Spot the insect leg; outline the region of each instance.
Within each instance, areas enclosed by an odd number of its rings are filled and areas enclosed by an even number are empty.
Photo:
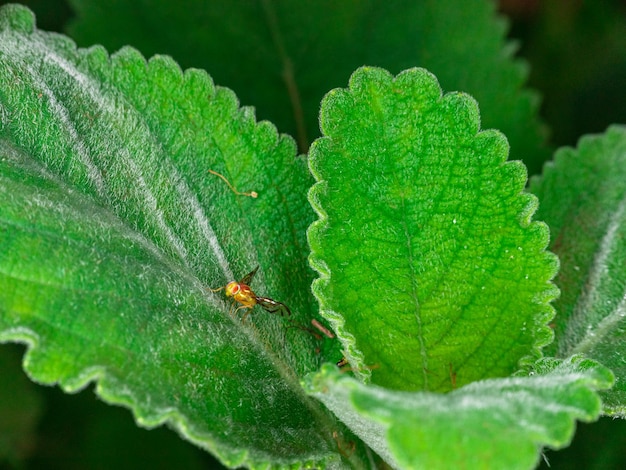
[[[256,303],[260,305],[263,309],[270,313],[278,314],[282,316],[290,316],[291,312],[287,306],[282,303],[269,298],[263,297],[256,297]]]
[[[235,310],[234,315],[236,315],[239,310],[243,310],[245,311],[241,319],[241,322],[244,323],[246,322],[246,319],[251,312],[252,312],[252,308],[245,306],[240,306]]]
[[[319,322],[315,319],[312,319],[314,320],[311,320],[312,325],[318,329],[320,331],[326,336],[329,338],[335,338],[335,336],[331,331],[326,328]]]

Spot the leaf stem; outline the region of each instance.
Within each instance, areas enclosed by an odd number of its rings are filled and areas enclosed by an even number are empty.
[[[300,153],[307,153],[309,145],[306,128],[303,109],[299,91],[295,77],[293,63],[286,50],[283,39],[281,34],[277,16],[273,6],[270,0],[263,0],[262,3],[266,16],[271,36],[278,53],[283,66],[282,75],[283,80],[286,86],[292,107],[297,134],[296,138]]]

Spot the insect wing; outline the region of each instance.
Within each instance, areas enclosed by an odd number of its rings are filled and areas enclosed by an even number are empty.
[[[278,314],[282,316],[287,316],[291,315],[289,308],[284,304],[269,298],[263,297],[256,297],[257,304],[261,306],[265,310],[270,313]]]
[[[247,285],[249,286],[254,276],[255,275],[259,268],[259,266],[258,265],[255,269],[243,277],[239,282],[241,284]]]

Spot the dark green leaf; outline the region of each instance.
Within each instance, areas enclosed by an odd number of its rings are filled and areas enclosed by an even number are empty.
[[[298,376],[317,367],[326,357],[317,339],[277,316],[257,311],[244,323],[229,314],[230,305],[222,294],[205,290],[239,278],[257,265],[261,267],[251,286],[258,292],[286,303],[293,311],[292,322],[308,323],[316,307],[309,290],[312,274],[306,264],[307,249],[305,231],[313,216],[305,200],[310,181],[304,162],[295,157],[295,144],[267,123],[257,123],[251,109],[240,108],[232,91],[214,87],[206,73],[192,69],[183,74],[171,58],[157,57],[148,62],[129,47],[111,57],[100,47],[80,51],[65,37],[36,31],[32,14],[23,7],[9,6],[0,10],[0,341],[20,341],[30,344],[24,366],[32,378],[73,392],[96,380],[98,394],[109,402],[128,405],[141,425],[151,427],[167,421],[184,436],[234,466],[339,462],[333,432],[338,428],[334,417],[301,391]],[[209,168],[226,175],[238,189],[257,191],[258,199],[235,195],[221,179],[208,173]]]
[[[42,410],[42,399],[33,386],[19,369],[18,350],[3,346],[0,349],[0,418],[0,468],[20,468],[34,448],[35,433]]]
[[[217,82],[233,87],[244,103],[257,105],[260,116],[269,118],[285,131],[297,136],[301,150],[305,151],[309,142],[319,135],[318,118],[319,102],[329,89],[343,85],[354,69],[363,65],[380,66],[397,73],[404,69],[419,66],[427,68],[438,76],[445,91],[462,90],[473,94],[481,104],[483,127],[501,129],[511,141],[512,157],[531,162],[531,172],[537,172],[548,154],[542,144],[546,133],[536,117],[538,98],[534,93],[522,89],[528,67],[512,58],[516,47],[505,42],[506,22],[495,15],[493,2],[484,0],[471,1],[461,0],[418,1],[332,0],[272,0],[213,2],[198,0],[137,2],[133,0],[104,3],[97,0],[71,0],[78,15],[69,32],[82,44],[101,43],[113,50],[128,44],[138,47],[144,54],[169,53],[185,66],[200,67],[210,71]]]
[[[551,249],[559,255],[563,266],[557,279],[562,295],[555,304],[558,314],[555,320],[556,341],[550,349],[559,357],[566,357],[571,354],[581,353],[600,361],[616,372],[617,380],[614,389],[605,393],[605,412],[626,416],[626,271],[624,267],[626,260],[626,127],[613,126],[604,135],[586,136],[581,139],[576,149],[564,148],[557,152],[554,162],[546,166],[543,176],[532,181],[531,189],[542,201],[539,216],[549,224],[553,240]]]

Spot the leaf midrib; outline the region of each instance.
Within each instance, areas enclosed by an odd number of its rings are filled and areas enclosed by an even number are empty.
[[[564,336],[565,340],[560,342],[558,353],[560,357],[567,357],[573,354],[582,353],[587,353],[600,344],[615,330],[615,325],[626,321],[626,286],[622,291],[621,300],[611,311],[595,325],[590,325],[585,321],[580,321],[589,317],[590,312],[595,310],[594,306],[596,299],[604,297],[596,295],[601,286],[603,278],[606,274],[605,269],[614,247],[621,241],[616,235],[626,213],[626,193],[620,201],[617,207],[609,216],[610,221],[604,235],[598,244],[596,252],[587,275],[588,282],[583,283],[583,289],[575,304]],[[570,338],[580,338],[573,343]],[[580,334],[581,330],[585,332]]]

